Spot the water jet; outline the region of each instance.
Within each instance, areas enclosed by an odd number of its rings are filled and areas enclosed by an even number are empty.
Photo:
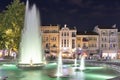
[[[42,34],[40,28],[39,12],[38,11],[36,7],[36,5],[33,5],[30,9],[29,7],[29,3],[27,0],[25,15],[24,28],[23,28],[21,40],[20,45],[20,55],[18,65],[19,68],[27,69],[31,68],[29,69],[35,69],[33,68],[37,69],[38,67],[38,69],[43,66],[44,66],[43,59],[42,39]]]

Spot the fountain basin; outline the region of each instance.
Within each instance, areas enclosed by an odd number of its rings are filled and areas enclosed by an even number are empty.
[[[59,77],[63,78],[67,78],[71,75],[66,74],[62,74],[58,75],[54,74],[50,74],[47,76],[54,78]]]
[[[79,69],[81,68],[76,68],[75,71],[85,71],[85,69],[83,70]]]
[[[34,69],[38,70],[36,69],[41,69],[46,65],[43,63],[39,63],[37,64],[31,64],[33,65],[27,64],[18,64],[17,67],[21,69],[30,70],[34,70],[32,69],[36,70]]]
[[[97,66],[96,68],[96,66],[86,65],[86,70],[84,71],[77,71],[79,72],[74,71],[73,67],[70,66],[71,64],[68,65],[67,63],[67,68],[63,68],[63,72],[64,76],[55,76],[56,72],[56,65],[54,62],[54,65],[49,65],[45,68],[36,70],[23,70],[18,68],[14,66],[12,67],[14,68],[10,68],[13,66],[6,66],[0,65],[0,78],[1,76],[0,80],[1,80],[1,78],[5,77],[9,77],[5,80],[17,80],[15,79],[20,80],[108,80],[112,78],[114,78],[118,76],[119,76],[120,73],[119,73],[115,71],[110,68],[102,67]]]

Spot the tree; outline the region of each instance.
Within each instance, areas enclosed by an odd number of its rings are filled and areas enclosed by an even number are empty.
[[[21,31],[23,27],[24,17],[25,6],[24,3],[21,3],[20,0],[13,0],[13,2],[11,2],[11,4],[7,6],[7,10],[3,11],[0,15],[0,19],[1,17],[0,22],[0,48],[3,49],[7,49],[5,48],[10,49],[17,49],[18,51],[20,41]]]

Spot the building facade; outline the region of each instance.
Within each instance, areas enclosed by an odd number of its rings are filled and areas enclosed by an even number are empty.
[[[116,59],[117,58],[118,46],[118,30],[114,24],[111,28],[106,28],[106,26],[96,26],[94,29],[94,31],[98,33],[99,35],[99,46],[100,44],[99,48],[100,46],[99,50],[100,48],[101,57],[103,57],[105,59]]]
[[[51,25],[47,26],[42,26],[41,31],[42,31],[43,47],[45,53],[49,53],[53,55],[58,55],[61,50],[62,52],[63,57],[72,57],[75,52],[83,51],[86,52],[86,53],[88,57],[93,56],[99,56],[105,59],[114,59],[118,58],[118,56],[120,52],[120,36],[119,38],[120,33],[118,33],[118,30],[115,25],[110,28],[108,28],[104,26],[95,26],[94,31],[90,32],[84,31],[86,32],[78,32],[76,28],[69,28],[69,26],[65,25],[63,26],[65,27],[61,27],[58,25],[56,26]]]
[[[76,41],[77,47],[76,45],[77,51],[83,52],[85,52],[86,53],[88,58],[90,58],[92,56],[96,57],[95,56],[97,57],[99,54],[99,35],[97,33],[93,32],[89,32],[85,31],[86,32],[78,32],[77,34]],[[80,51],[80,50],[81,50],[82,51]]]
[[[60,51],[62,51],[64,57],[72,57],[72,55],[74,51],[74,50],[76,47],[76,28],[70,29],[66,26],[68,25],[64,25],[63,29],[62,27],[61,30],[59,32],[59,36],[60,44],[59,42],[60,46],[59,44]]]
[[[59,25],[55,26],[52,25],[48,26],[42,26],[41,29],[42,33],[42,37],[43,41],[42,39],[43,45],[44,52],[47,53],[45,54],[50,53],[52,55],[57,55],[58,52],[59,54],[59,29],[60,29]]]
[[[120,58],[120,32],[118,32],[118,56],[117,56],[119,60]]]

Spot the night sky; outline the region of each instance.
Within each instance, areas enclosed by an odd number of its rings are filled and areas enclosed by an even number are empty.
[[[111,27],[112,25],[116,24],[119,29],[120,25],[120,0],[29,0],[31,5],[32,4],[35,3],[39,9],[40,10],[41,22],[42,25],[51,25],[49,24],[56,25],[58,24],[62,26],[65,24],[66,24],[70,27],[75,27],[80,31],[92,31],[95,26],[98,25],[102,26],[107,26]],[[12,0],[0,0],[0,11],[3,11],[7,5],[11,3]],[[21,0],[21,2],[26,2],[26,0]]]

